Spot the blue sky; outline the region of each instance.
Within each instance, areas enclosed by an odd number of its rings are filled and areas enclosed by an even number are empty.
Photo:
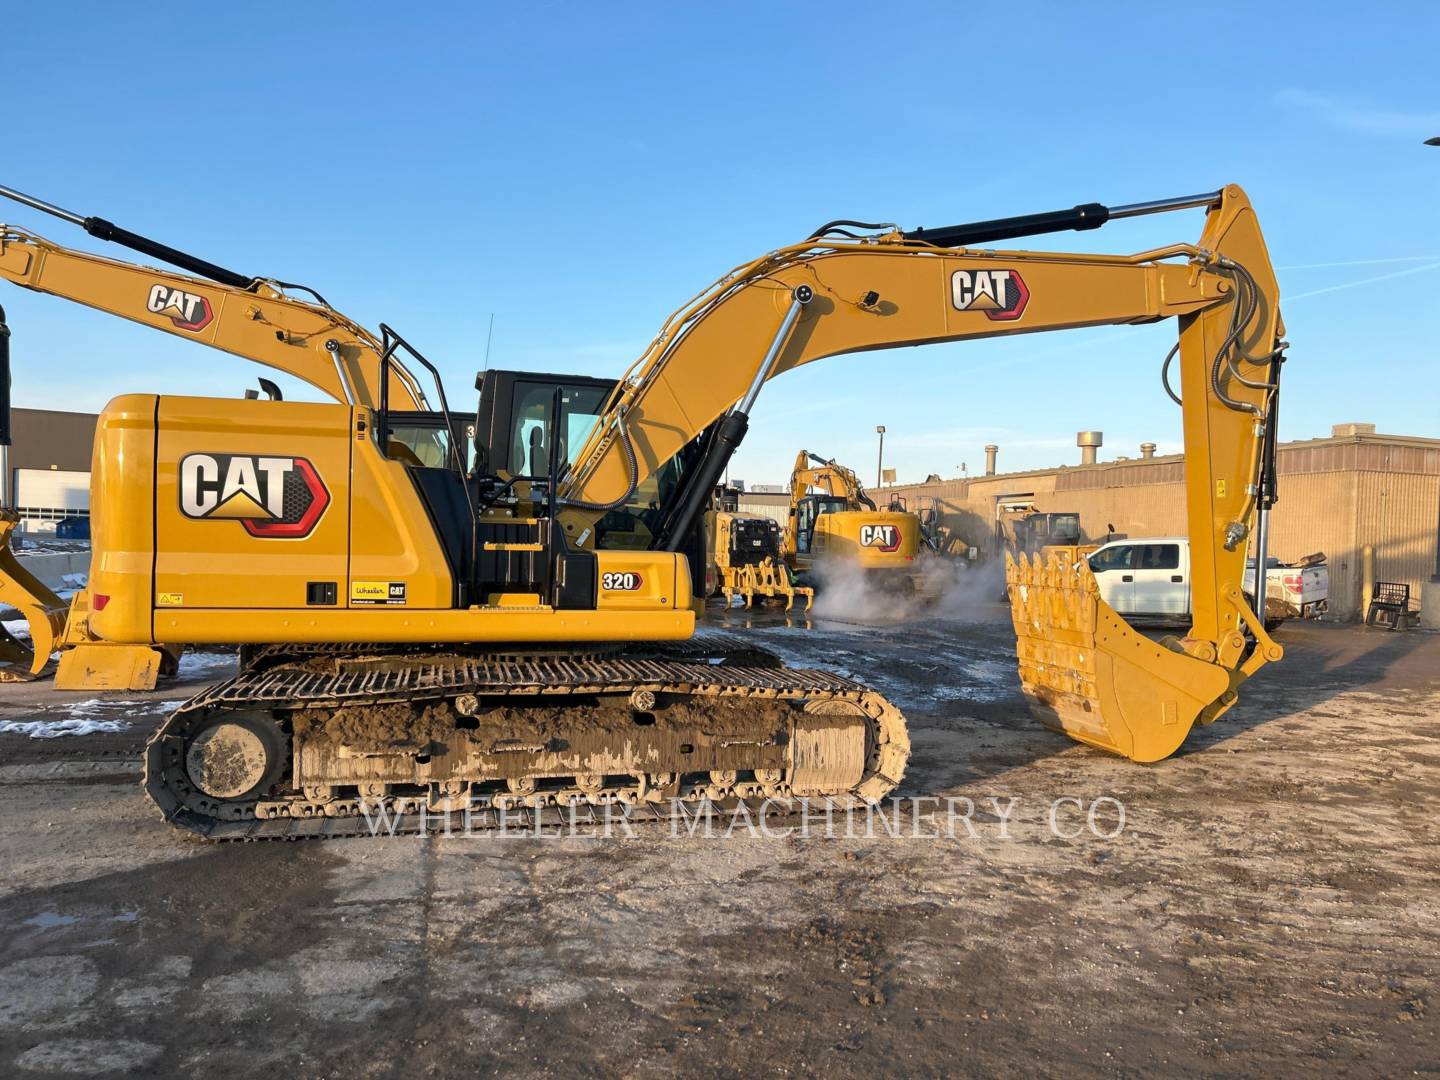
[[[1321,436],[1337,421],[1372,421],[1385,431],[1439,436],[1440,149],[1420,145],[1440,130],[1440,14],[1432,3],[1373,5],[1359,18],[1353,4],[1157,6],[895,4],[348,4],[243,7],[16,6],[6,12],[3,184],[113,221],[243,272],[308,283],[363,324],[392,323],[442,366],[453,403],[468,402],[494,312],[493,366],[618,376],[672,309],[729,267],[841,216],[927,226],[1098,202],[1118,204],[1242,184],[1257,206],[1281,280],[1291,347],[1281,437]],[[782,481],[800,445],[874,471],[875,424],[887,425],[886,462],[906,481],[983,465],[983,444],[998,442],[1004,471],[1076,460],[1075,430],[1103,428],[1109,457],[1149,440],[1178,449],[1179,417],[1156,378],[1172,328],[1101,329],[844,357],[812,365],[768,385],[731,473],[752,483]],[[14,334],[16,404],[94,410],[122,391],[238,395],[262,369],[56,300],[0,287]],[[1040,248],[1127,252],[1198,237],[1202,216],[1192,211],[1024,242]],[[0,218],[79,247],[106,248],[63,223],[6,203]]]

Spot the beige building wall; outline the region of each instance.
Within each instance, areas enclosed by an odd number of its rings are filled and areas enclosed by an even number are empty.
[[[1417,599],[1420,585],[1437,573],[1437,538],[1440,534],[1440,440],[1364,433],[1284,444],[1278,449],[1279,500],[1272,515],[1271,553],[1288,562],[1317,551],[1326,553],[1330,570],[1332,615],[1340,619],[1361,615],[1361,551],[1366,544],[1375,548],[1377,580],[1406,582]],[[967,546],[977,547],[983,557],[997,557],[996,508],[1007,501],[1033,503],[1034,510],[1079,512],[1086,542],[1103,542],[1109,534],[1135,536],[1178,534],[1187,530],[1182,457],[1168,456],[885,488],[877,496],[877,504],[897,495],[913,510],[934,499],[950,549],[958,554]]]

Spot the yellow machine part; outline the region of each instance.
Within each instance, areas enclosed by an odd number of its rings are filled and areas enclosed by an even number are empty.
[[[1102,599],[1087,562],[1056,549],[1047,556],[1006,556],[1006,574],[1022,687],[1038,720],[1077,740],[1141,762],[1156,762],[1175,752],[1205,708],[1228,692],[1230,679],[1226,670],[1136,632]]]
[[[175,675],[182,649],[174,646],[117,643],[103,640],[93,634],[90,627],[91,593],[87,589],[76,594],[71,604],[63,635],[58,644],[61,651],[55,675],[54,689],[64,691],[130,690],[154,690],[160,675]]]
[[[743,598],[745,607],[751,607],[755,599],[784,599],[787,612],[793,607],[797,597],[804,599],[804,610],[808,611],[813,606],[814,588],[794,584],[787,566],[768,558],[757,564],[720,567],[721,581],[720,587],[728,606],[737,597]]]
[[[0,681],[27,681],[38,677],[48,662],[65,624],[66,603],[21,564],[10,546],[11,537],[20,520],[13,511],[3,510],[0,514],[0,604],[14,608],[26,619],[31,641],[25,644],[0,625]]]
[[[904,569],[914,562],[920,543],[919,521],[915,515],[903,512],[859,510],[820,514],[817,518],[811,548],[812,557],[818,559],[836,559],[855,563],[865,569]]]
[[[594,609],[554,610],[532,592],[486,596],[464,609],[452,605],[450,571],[423,504],[402,463],[384,458],[372,440],[358,438],[368,413],[335,404],[124,395],[111,401],[98,419],[92,488],[101,493],[92,522],[92,570],[87,589],[77,601],[64,644],[81,653],[63,672],[95,690],[152,677],[167,642],[194,644],[489,642],[664,640],[688,637],[695,626],[687,561],[673,552],[599,551],[597,600]],[[222,480],[230,471],[252,485],[256,479],[245,463],[278,461],[311,478],[313,517],[287,538],[254,535],[262,511],[247,504],[232,517]],[[316,580],[334,585],[333,603],[307,605],[307,586]],[[100,642],[143,650],[99,652]]]
[[[745,608],[752,607],[755,600],[784,599],[786,611],[792,609],[797,597],[803,599],[806,612],[813,606],[814,589],[796,584],[789,567],[784,562],[768,556],[757,563],[732,563],[731,557],[733,528],[740,515],[726,511],[711,511],[706,514],[705,527],[708,569],[715,574],[714,590],[722,593],[728,606],[738,597],[743,599]]]

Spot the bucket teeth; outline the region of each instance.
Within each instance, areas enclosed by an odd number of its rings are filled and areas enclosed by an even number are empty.
[[[1229,689],[1229,676],[1225,670],[1138,634],[1103,600],[1085,559],[1054,551],[1048,557],[1006,554],[1006,576],[1022,686],[1032,713],[1040,722],[1079,741],[1140,761],[1156,761],[1170,755],[1180,746],[1199,713]]]

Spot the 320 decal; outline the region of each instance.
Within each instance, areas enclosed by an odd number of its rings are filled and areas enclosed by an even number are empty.
[[[309,535],[323,515],[331,496],[312,463],[302,457],[209,453],[191,453],[182,458],[179,468],[179,495],[181,512],[188,518],[199,520],[237,520],[252,537],[264,538],[299,539]]]
[[[637,591],[643,586],[643,578],[640,573],[628,572],[606,572],[601,575],[601,585],[603,590],[610,591]]]

